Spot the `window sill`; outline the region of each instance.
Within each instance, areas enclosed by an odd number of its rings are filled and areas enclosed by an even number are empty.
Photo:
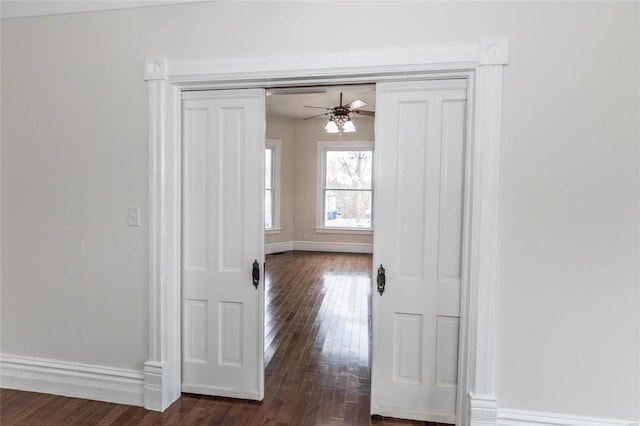
[[[265,235],[273,235],[280,234],[280,233],[282,229],[280,228],[272,228],[268,229],[265,229]]]
[[[362,229],[354,228],[350,228],[316,227],[315,229],[316,233],[333,234],[341,234],[364,235],[373,235],[373,230],[364,228]]]

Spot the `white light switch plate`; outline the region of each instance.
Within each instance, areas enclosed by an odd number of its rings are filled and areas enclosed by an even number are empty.
[[[138,207],[129,207],[128,210],[128,226],[139,227],[140,225],[140,208]]]

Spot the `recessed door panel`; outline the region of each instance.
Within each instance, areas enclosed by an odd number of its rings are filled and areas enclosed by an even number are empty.
[[[243,304],[235,302],[220,302],[220,308],[219,329],[218,333],[219,337],[219,365],[241,367],[243,364],[243,329],[244,331],[243,321],[244,317],[243,312]]]
[[[207,362],[208,356],[208,320],[208,302],[204,300],[192,300],[190,299],[185,301],[184,308],[184,314],[185,328],[188,332],[184,337],[184,357],[187,362],[194,362],[203,363]]]
[[[190,143],[184,146],[183,154],[185,171],[184,178],[183,205],[184,205],[183,232],[191,236],[185,243],[183,247],[183,258],[184,268],[191,269],[209,269],[209,236],[210,232],[208,218],[209,218],[208,187],[207,183],[210,177],[211,164],[207,160],[209,156],[209,112],[207,108],[194,106],[184,111],[184,136]]]
[[[217,166],[220,178],[220,188],[224,188],[219,194],[218,208],[220,220],[219,224],[222,237],[220,241],[219,251],[221,258],[219,263],[221,271],[238,271],[242,269],[244,218],[245,213],[243,196],[244,178],[243,162],[242,162],[244,143],[244,108],[221,108],[218,123],[220,135],[220,153]]]
[[[441,155],[441,182],[438,263],[438,281],[443,282],[451,282],[459,284],[461,279],[461,258],[464,182],[464,151],[465,129],[460,123],[465,123],[466,109],[466,100],[447,100],[442,103],[442,132]]]
[[[422,348],[423,344],[422,339],[423,317],[419,314],[396,313],[394,317],[393,365],[394,377],[394,382],[418,384],[422,381],[422,371],[423,357]]]
[[[399,102],[397,111],[398,135],[392,140],[397,141],[398,176],[395,182],[397,198],[395,204],[402,215],[398,215],[396,246],[411,248],[401,253],[397,253],[397,279],[402,280],[422,281],[424,272],[425,198],[424,185],[426,177],[426,147],[423,142],[427,134],[427,124],[428,102],[424,101],[417,102]]]
[[[456,387],[457,383],[458,366],[457,363],[459,332],[459,324],[460,322],[458,317],[438,316],[437,321],[436,356],[436,382],[437,386],[446,387]]]

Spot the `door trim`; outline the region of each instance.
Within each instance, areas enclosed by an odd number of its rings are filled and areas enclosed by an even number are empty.
[[[144,67],[148,90],[149,173],[149,358],[144,365],[144,407],[162,412],[181,395],[180,329],[181,203],[181,143],[180,120],[181,90],[345,84],[424,79],[465,78],[469,80],[469,119],[467,141],[469,152],[466,165],[468,203],[465,207],[465,272],[462,286],[457,418],[457,424],[496,424],[496,384],[497,286],[500,215],[503,69],[508,62],[508,41],[504,39],[483,39],[478,42],[413,48],[398,48],[322,53],[310,53],[267,56],[187,59],[148,58]]]

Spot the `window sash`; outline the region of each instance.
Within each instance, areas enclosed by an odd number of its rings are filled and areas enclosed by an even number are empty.
[[[270,147],[265,147],[265,187],[268,189],[274,189],[274,148]]]
[[[274,196],[275,188],[275,163],[274,159],[275,155],[275,147],[265,147],[265,230],[274,229],[275,198]]]
[[[273,190],[266,188],[265,191],[265,229],[271,229],[274,227],[273,218],[273,201],[274,203],[273,194]]]
[[[372,190],[373,182],[372,183],[373,173],[373,149],[351,148],[326,148],[324,151],[323,168],[324,174],[323,185],[324,189],[335,189],[358,190],[363,189]],[[366,177],[359,182],[363,186],[350,186],[346,182],[341,185],[337,182],[331,182],[328,173],[329,162],[330,164],[329,155],[336,152],[345,153],[354,153],[359,154],[364,153],[368,154],[363,165],[363,175]],[[344,172],[345,176],[350,173]]]
[[[320,229],[324,229],[338,231],[371,232],[372,228],[373,182],[373,157],[374,151],[372,143],[358,143],[358,146],[351,145],[338,147],[328,146],[323,142],[319,142],[319,152],[321,150],[321,169],[319,177],[321,180],[319,185],[320,189],[319,222]],[[366,168],[369,174],[368,178],[362,179],[367,183],[367,187],[361,188],[337,187],[334,185],[329,184],[327,176],[328,172],[328,153],[337,151],[344,152],[369,152],[368,160],[370,163]],[[340,212],[328,208],[327,197],[327,192],[341,193],[347,192],[368,194],[368,203],[364,215],[359,215],[362,217],[353,217],[337,222],[332,222],[339,218]]]

